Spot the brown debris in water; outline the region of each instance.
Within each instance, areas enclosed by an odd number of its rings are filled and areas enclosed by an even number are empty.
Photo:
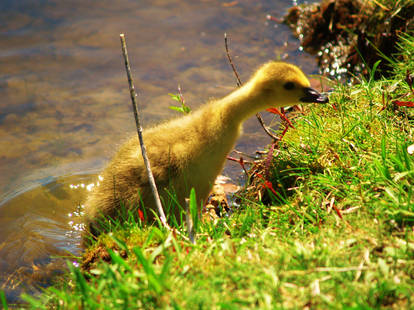
[[[3,290],[6,294],[10,306],[15,301],[18,305],[21,301],[18,296],[23,292],[30,294],[34,294],[40,292],[42,287],[47,287],[61,281],[63,275],[67,265],[65,259],[55,259],[45,265],[32,263],[31,265],[17,267],[13,273],[9,274],[3,274],[0,269],[0,290]]]
[[[382,75],[387,75],[390,68],[378,51],[387,57],[393,58],[398,51],[397,46],[398,36],[402,33],[414,31],[414,2],[409,0],[384,3],[386,1],[350,0],[323,0],[322,2],[308,5],[295,6],[290,9],[284,20],[294,31],[299,38],[304,49],[318,56],[319,65],[323,73],[333,76],[339,76],[346,73],[349,75],[362,73],[367,76],[368,72],[366,65],[371,69],[378,60],[382,59],[377,76]]]

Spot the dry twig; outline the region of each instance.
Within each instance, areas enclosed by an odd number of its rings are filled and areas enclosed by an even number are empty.
[[[121,45],[126,68],[129,86],[130,94],[132,102],[135,119],[136,126],[142,154],[147,171],[148,175],[149,182],[154,198],[162,224],[169,229],[170,229],[166,221],[165,213],[164,213],[158,192],[153,175],[151,169],[149,160],[146,152],[146,148],[143,140],[142,131],[142,125],[141,127],[139,116],[136,99],[136,94],[131,73],[129,61],[127,51],[125,38],[124,34],[120,34]]]
[[[237,71],[232,61],[232,59],[229,52],[228,45],[227,35],[228,34],[224,33],[225,46],[226,52],[227,57],[234,73],[236,77],[237,81],[236,83],[239,88],[242,84]],[[279,138],[272,133],[270,132],[269,128],[265,125],[263,120],[260,114],[258,113],[257,112],[256,116],[259,122],[264,130],[271,138],[275,140],[279,140]]]

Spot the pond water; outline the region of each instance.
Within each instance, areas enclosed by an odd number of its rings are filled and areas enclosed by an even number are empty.
[[[78,225],[72,219],[85,196],[85,189],[70,184],[87,184],[111,157],[119,144],[136,131],[120,47],[119,33],[126,34],[129,55],[141,110],[144,128],[179,114],[167,108],[175,103],[167,93],[177,93],[177,85],[181,86],[187,105],[194,109],[211,98],[224,96],[235,88],[235,79],[226,58],[223,35],[228,34],[231,53],[243,82],[262,63],[279,57],[300,65],[306,73],[317,73],[316,60],[311,56],[300,51],[298,43],[287,27],[266,19],[267,14],[280,18],[295,1],[287,0],[250,1],[186,0],[128,0],[108,1],[75,0],[69,1],[47,0],[1,0],[0,5],[0,271],[0,289],[5,289],[8,301],[16,301],[22,291],[33,293],[40,287],[47,286],[54,275],[63,272],[64,260],[52,258],[80,254]],[[245,133],[236,148],[250,154],[270,141],[254,117],[245,124]],[[237,179],[240,172],[238,165],[229,162],[223,173]]]

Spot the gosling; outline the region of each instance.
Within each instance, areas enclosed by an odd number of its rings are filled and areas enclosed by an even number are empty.
[[[191,188],[195,189],[199,207],[206,199],[217,176],[223,168],[227,154],[231,151],[242,131],[242,124],[249,117],[267,108],[291,106],[300,103],[326,103],[329,99],[310,87],[310,82],[301,70],[293,64],[271,61],[260,67],[248,82],[222,99],[209,102],[196,111],[182,117],[174,119],[144,131],[143,136],[155,180],[169,221],[174,217],[176,221],[181,222],[181,210],[185,205],[185,200],[189,195]],[[104,229],[102,224],[104,219],[113,218],[120,220],[119,215],[121,208],[126,208],[138,216],[138,212],[145,213],[149,222],[154,220],[156,209],[143,160],[136,134],[124,144],[101,174],[104,180],[92,191],[85,204],[85,229],[95,236],[99,235]]]

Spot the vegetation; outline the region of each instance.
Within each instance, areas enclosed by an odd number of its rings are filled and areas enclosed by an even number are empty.
[[[181,91],[181,87],[179,85],[178,87],[178,91],[180,91],[176,94],[169,93],[169,94],[172,99],[180,104],[180,106],[170,106],[169,108],[176,111],[180,112],[184,114],[187,114],[191,112],[191,108],[185,104],[185,101]]]
[[[69,263],[70,273],[67,280],[60,285],[49,288],[39,297],[23,297],[33,309],[237,309],[244,308],[267,309],[303,308],[326,309],[414,308],[414,272],[414,154],[410,151],[414,143],[413,108],[414,37],[406,35],[400,40],[401,61],[393,63],[394,71],[390,77],[373,80],[378,62],[371,68],[369,77],[352,86],[336,84],[330,96],[330,105],[310,105],[303,114],[297,114],[294,118],[295,129],[289,129],[276,149],[271,148],[273,157],[268,157],[251,169],[249,183],[239,198],[240,206],[229,216],[210,221],[193,221],[197,244],[192,244],[180,235],[155,226],[149,227],[133,220],[117,226],[111,234],[103,235],[84,255],[81,268]],[[185,231],[185,227],[176,226],[177,231]]]
[[[305,4],[291,8],[285,18],[285,22],[293,29],[300,40],[303,47],[308,51],[317,55],[320,67],[324,74],[330,74],[334,76],[345,76],[362,74],[367,75],[374,64],[378,59],[378,51],[386,57],[392,57],[398,49],[397,44],[401,33],[414,31],[414,2],[410,0],[322,0],[321,3]],[[377,77],[381,74],[388,74],[390,62],[382,62],[376,71]],[[363,61],[359,55],[363,55]]]

